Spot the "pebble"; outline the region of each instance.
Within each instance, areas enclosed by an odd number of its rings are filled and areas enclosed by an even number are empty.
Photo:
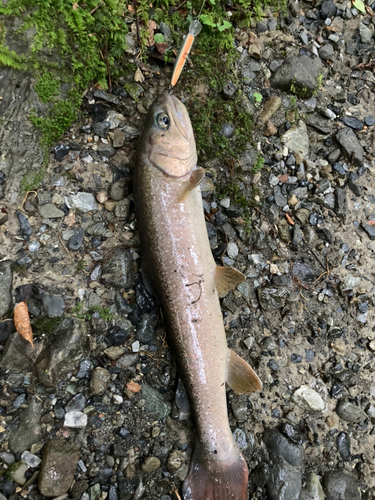
[[[160,460],[156,457],[150,457],[145,460],[141,467],[142,471],[147,473],[151,473],[157,470],[160,466]]]
[[[74,195],[70,195],[65,197],[65,202],[69,209],[76,209],[82,212],[87,212],[94,211],[98,210],[98,205],[93,193],[80,192]]]
[[[361,407],[356,406],[351,403],[341,400],[340,400],[337,406],[336,411],[340,418],[348,422],[355,423],[361,423],[367,418],[365,413]]]
[[[110,380],[111,375],[110,375],[109,371],[104,368],[98,367],[92,371],[90,383],[90,389],[91,393],[96,395],[100,395],[105,393],[108,387]]]
[[[35,468],[38,467],[41,462],[41,459],[37,456],[33,454],[28,451],[24,451],[21,456],[21,459],[25,462],[27,466],[31,468]]]
[[[64,427],[71,428],[83,428],[87,426],[88,418],[88,416],[80,411],[76,410],[68,411],[65,415],[64,423]]]
[[[227,248],[227,254],[229,258],[234,259],[238,256],[239,250],[237,245],[233,242],[229,242]]]
[[[320,395],[313,389],[308,386],[304,385],[299,388],[293,395],[292,400],[299,406],[304,410],[308,410],[321,412],[326,409],[326,405],[324,401]]]

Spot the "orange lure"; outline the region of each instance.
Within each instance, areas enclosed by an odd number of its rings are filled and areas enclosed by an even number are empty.
[[[171,85],[173,88],[176,84],[179,78],[194,41],[195,36],[199,34],[202,28],[201,24],[198,20],[194,20],[189,27],[189,32],[185,39],[183,44],[180,50],[175,63],[174,70],[172,76]]]

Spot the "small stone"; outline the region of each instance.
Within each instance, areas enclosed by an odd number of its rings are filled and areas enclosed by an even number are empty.
[[[56,207],[53,203],[48,203],[46,204],[40,205],[39,204],[38,209],[40,216],[46,219],[51,218],[61,218],[65,216],[65,213],[61,210]]]
[[[325,496],[321,484],[320,484],[318,476],[314,474],[310,474],[307,479],[305,486],[301,493],[300,500],[324,500]]]
[[[363,163],[363,159],[364,151],[352,129],[348,128],[343,128],[336,134],[336,139],[349,158],[353,157],[353,161],[356,166],[361,167]]]
[[[21,459],[26,463],[28,467],[33,468],[34,468],[38,467],[41,462],[41,459],[37,456],[33,454],[28,451],[24,451],[21,456]]]
[[[370,127],[375,125],[375,118],[371,116],[368,116],[364,118],[364,122],[366,126]]]
[[[238,256],[239,250],[237,245],[233,242],[229,242],[227,248],[227,254],[229,258],[234,259]]]
[[[114,148],[119,148],[123,146],[126,138],[125,133],[121,130],[116,128],[113,133],[113,140],[112,144]]]
[[[281,138],[281,142],[287,146],[290,152],[299,154],[303,157],[307,157],[309,152],[309,139],[306,125],[304,121],[300,120],[297,124],[290,128]]]
[[[266,125],[263,131],[263,134],[267,137],[271,137],[277,134],[277,129],[271,121],[267,121]]]
[[[304,385],[299,388],[293,395],[292,399],[297,405],[306,410],[317,411],[321,412],[325,410],[326,405],[321,396],[314,390],[308,386]]]
[[[226,83],[223,88],[223,97],[226,99],[232,99],[237,91],[237,86],[232,82],[230,81]]]
[[[358,131],[363,129],[364,125],[363,122],[352,116],[345,116],[342,121],[346,126]]]
[[[100,144],[98,147],[97,151],[99,155],[103,156],[102,157],[110,159],[111,158],[116,154],[116,149],[115,149],[109,144]]]
[[[361,40],[362,43],[366,44],[370,43],[372,39],[373,33],[365,24],[361,23],[359,28],[359,32]]]
[[[69,146],[68,146],[61,144],[54,147],[54,151],[55,157],[58,161],[62,161],[63,158],[68,154],[70,149]]]
[[[333,0],[327,0],[325,1],[324,1],[321,7],[321,15],[322,19],[324,19],[331,18],[335,16],[337,11],[337,8]]]
[[[160,466],[160,460],[156,457],[150,457],[145,460],[146,461],[142,464],[141,468],[143,472],[150,473],[156,471]]]
[[[155,417],[159,419],[163,419],[167,417],[170,413],[172,408],[170,403],[163,400],[162,395],[155,389],[146,384],[142,384],[142,393],[145,400],[145,406],[146,412]]]
[[[0,317],[4,316],[13,309],[12,286],[13,273],[12,272],[12,261],[8,260],[3,260],[5,261],[0,262]]]
[[[93,133],[98,136],[103,138],[107,138],[110,128],[110,124],[107,120],[103,122],[99,122],[95,123],[92,124]]]
[[[42,435],[42,431],[39,422],[42,410],[42,404],[33,398],[28,407],[22,412],[18,426],[18,427],[11,431],[9,438],[9,447],[13,453],[21,453],[32,446],[35,443],[41,439]]]
[[[65,415],[64,423],[64,427],[71,428],[83,428],[87,426],[88,416],[85,414],[77,410],[68,411]]]
[[[49,317],[60,317],[64,314],[65,308],[65,302],[62,297],[57,295],[53,295],[47,292],[45,292],[42,297],[43,306],[46,312]]]
[[[96,199],[98,203],[103,204],[108,200],[108,196],[107,193],[101,191],[96,194]]]
[[[128,190],[128,182],[126,179],[122,179],[112,184],[110,190],[110,198],[115,201],[119,201],[125,198],[127,194]]]
[[[321,59],[328,61],[333,61],[334,57],[334,49],[332,44],[328,43],[324,44],[319,50],[319,55]]]
[[[280,109],[281,105],[282,102],[280,97],[276,96],[271,96],[271,98],[267,101],[265,103],[262,110],[260,117],[261,123],[265,124],[266,123],[270,120],[275,113]]]
[[[75,251],[79,249],[82,245],[83,244],[84,232],[82,228],[76,227],[78,228],[73,228],[73,233],[71,237],[69,238],[68,245],[69,250]]]
[[[105,209],[110,212],[114,211],[116,206],[118,202],[113,200],[106,200],[104,204]]]
[[[104,352],[107,356],[108,358],[112,360],[116,360],[120,358],[124,353],[126,349],[120,346],[113,346],[104,350]]]
[[[105,393],[108,387],[110,380],[111,375],[110,375],[109,371],[103,368],[99,367],[94,369],[91,376],[90,385],[90,389],[91,393],[97,395],[101,395]]]
[[[95,211],[98,210],[98,206],[94,196],[92,193],[80,192],[79,193],[65,197],[65,202],[69,209],[77,209],[83,212]]]
[[[66,494],[71,486],[80,456],[80,452],[75,445],[71,445],[65,439],[52,439],[47,442],[44,452],[38,480],[38,486],[41,494],[48,497],[57,497]]]
[[[28,468],[27,464],[20,462],[16,463],[12,467],[8,472],[9,476],[11,480],[18,484],[23,485],[26,481],[25,473],[27,472]]]
[[[337,406],[336,411],[340,418],[348,422],[355,423],[360,423],[364,421],[367,417],[365,413],[361,407],[356,406],[351,403],[344,401],[340,400]]]
[[[326,494],[326,500],[361,500],[361,495],[357,481],[354,477],[344,472],[338,470],[326,473],[323,478],[323,484],[324,490]]]
[[[374,241],[375,239],[375,226],[373,225],[368,224],[362,221],[361,226],[364,230],[368,236],[371,241]]]
[[[115,209],[115,213],[116,217],[120,220],[125,220],[129,217],[130,211],[130,207],[131,203],[129,199],[130,198],[126,198],[122,200],[121,200],[116,203]]]
[[[22,237],[27,240],[30,238],[28,238],[32,233],[32,229],[29,222],[28,218],[21,212],[17,211],[17,217],[19,221],[20,227],[20,232]]]

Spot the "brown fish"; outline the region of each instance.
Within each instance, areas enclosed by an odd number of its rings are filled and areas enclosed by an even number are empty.
[[[143,262],[157,296],[161,303],[167,330],[191,405],[196,434],[196,444],[189,471],[183,486],[184,500],[246,500],[248,471],[245,460],[234,439],[228,421],[225,382],[237,393],[250,393],[261,388],[261,382],[250,366],[227,346],[219,299],[245,279],[242,273],[234,269],[216,266],[211,251],[205,223],[201,194],[199,186],[205,175],[204,170],[197,167],[196,147],[192,127],[186,108],[176,97],[166,94],[156,99],[149,111],[138,148],[138,157],[134,175],[134,192],[137,218],[139,227]]]

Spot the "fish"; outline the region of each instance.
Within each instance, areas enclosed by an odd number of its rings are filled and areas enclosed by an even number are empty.
[[[228,348],[219,299],[244,281],[244,274],[233,268],[217,266],[212,254],[206,229],[200,185],[205,178],[205,170],[197,165],[197,154],[193,130],[186,107],[174,95],[162,94],[154,102],[149,110],[137,149],[136,163],[133,174],[135,208],[141,246],[142,266],[160,303],[170,346],[173,350],[181,379],[189,399],[196,437],[189,470],[182,489],[184,500],[247,500],[248,472],[247,464],[230,430],[227,410],[226,381],[237,394],[249,394],[262,388],[262,382],[248,363]]]

